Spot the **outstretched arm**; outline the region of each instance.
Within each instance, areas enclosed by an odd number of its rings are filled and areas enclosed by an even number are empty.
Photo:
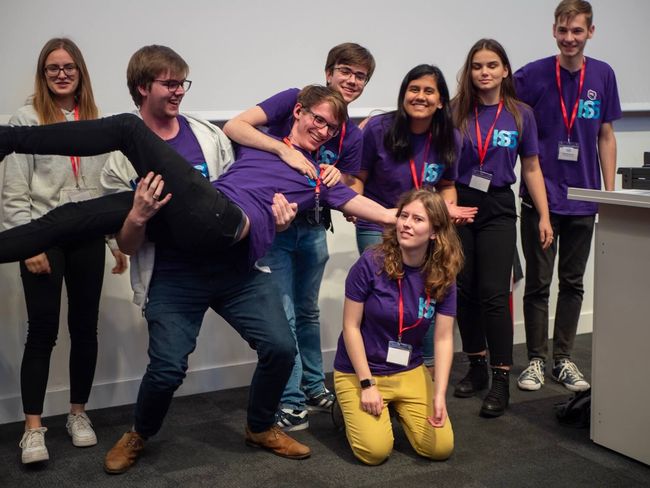
[[[340,209],[345,215],[357,217],[376,223],[383,225],[392,225],[396,223],[396,209],[387,209],[370,199],[362,195],[357,195],[340,207]]]

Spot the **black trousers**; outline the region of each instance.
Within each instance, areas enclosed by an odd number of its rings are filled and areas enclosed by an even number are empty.
[[[487,193],[458,184],[458,204],[464,206],[475,206],[479,208],[474,223],[457,227],[465,257],[465,264],[458,278],[458,304],[457,319],[462,340],[464,353],[478,353],[488,349],[491,366],[512,365],[513,326],[509,303],[511,274],[516,242],[516,211],[514,195],[510,188],[492,189]]]
[[[0,132],[0,150],[20,153],[88,156],[119,150],[131,161],[138,175],[144,176],[150,171],[162,175],[165,182],[165,193],[172,192],[173,198],[152,220],[150,232],[154,240],[164,240],[182,251],[207,254],[228,247],[234,242],[242,220],[242,211],[213,186],[166,143],[147,128],[139,118],[129,113],[90,121],[70,122],[39,126],[3,127]],[[0,262],[10,262],[28,258],[62,242],[69,242],[117,232],[128,212],[133,195],[128,193],[103,196],[98,199],[64,205],[54,210],[42,218],[0,234]]]
[[[97,238],[50,249],[46,253],[51,269],[51,274],[33,274],[21,263],[21,275],[24,289],[29,325],[21,369],[21,389],[24,414],[42,415],[44,398],[48,380],[51,354],[58,335],[62,285],[65,279],[68,298],[68,327],[70,338],[69,372],[70,378],[70,403],[86,404],[88,400],[94,376],[97,356],[97,328],[99,304],[104,272],[105,247],[104,238]]]

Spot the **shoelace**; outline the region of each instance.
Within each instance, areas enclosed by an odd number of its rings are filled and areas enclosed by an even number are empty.
[[[579,371],[576,365],[573,362],[567,361],[562,364],[562,368],[558,377],[561,379],[568,377],[571,382],[574,383],[583,379],[583,375]]]
[[[543,372],[542,363],[539,361],[532,361],[526,371],[523,379],[536,379],[542,382],[543,376]]]
[[[35,429],[31,429],[27,431],[27,436],[23,438],[19,444],[19,448],[30,448],[35,446],[44,444],[44,434],[48,429],[45,427],[40,427]]]
[[[86,430],[90,428],[92,424],[89,418],[85,416],[80,414],[75,414],[72,418],[69,422],[70,422],[70,429],[81,429]]]

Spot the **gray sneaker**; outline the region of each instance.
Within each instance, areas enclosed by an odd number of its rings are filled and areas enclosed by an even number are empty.
[[[66,428],[72,439],[73,445],[77,447],[87,447],[97,445],[97,439],[90,420],[86,413],[83,412],[78,414],[69,414],[67,418]]]
[[[563,385],[571,391],[577,392],[586,390],[590,388],[590,384],[585,380],[583,375],[579,370],[575,363],[574,363],[569,359],[562,359],[554,363],[555,364],[552,371],[552,378]]]
[[[517,382],[518,387],[522,390],[533,391],[539,390],[543,385],[545,380],[544,376],[545,370],[545,363],[542,359],[534,358],[529,362],[529,366],[519,375]]]
[[[47,430],[46,426],[33,429],[29,429],[25,431],[19,444],[19,446],[22,450],[21,460],[23,464],[27,464],[49,460],[49,454],[44,442],[44,435]]]

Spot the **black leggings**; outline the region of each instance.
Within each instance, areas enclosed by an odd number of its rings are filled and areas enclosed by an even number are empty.
[[[235,242],[243,217],[241,210],[219,191],[170,146],[148,129],[138,117],[129,113],[100,119],[29,127],[24,126],[0,129],[0,151],[30,154],[47,154],[89,156],[119,150],[127,157],[139,175],[144,176],[150,171],[161,175],[165,182],[165,193],[172,193],[172,199],[151,221],[148,231],[157,240],[164,240],[180,250],[204,254],[227,248]],[[0,234],[0,262],[10,262],[28,258],[57,244],[118,232],[131,206],[133,194],[109,195],[91,200],[61,206],[39,219]]]

